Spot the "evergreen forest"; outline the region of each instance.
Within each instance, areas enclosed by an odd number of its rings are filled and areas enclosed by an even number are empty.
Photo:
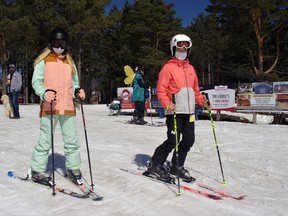
[[[28,102],[28,98],[33,92],[31,85],[31,80],[33,73],[33,61],[48,44],[48,35],[54,28],[59,27],[65,29],[70,35],[69,51],[74,59],[78,72],[81,86],[86,92],[86,103],[110,103],[116,96],[117,88],[125,86],[123,81],[126,77],[123,68],[126,64],[133,68],[137,66],[144,68],[146,85],[156,86],[159,71],[170,56],[170,40],[176,34],[182,33],[186,34],[192,39],[193,45],[189,60],[197,72],[200,84],[214,84],[237,83],[271,81],[288,81],[288,0],[211,0],[205,10],[205,14],[200,13],[187,27],[183,27],[173,8],[177,2],[168,4],[161,0],[135,0],[131,3],[126,2],[122,9],[113,4],[107,12],[107,7],[112,5],[111,0],[0,0],[0,59],[3,70],[2,77],[2,94],[5,93],[5,79],[7,72],[7,68],[10,63],[16,64],[23,75],[23,89],[24,101]]]

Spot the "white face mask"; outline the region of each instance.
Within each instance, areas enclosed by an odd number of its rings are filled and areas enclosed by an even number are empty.
[[[175,57],[180,60],[185,60],[187,56],[187,50],[186,52],[182,52],[176,51],[175,53]]]
[[[63,53],[65,49],[60,48],[62,47],[56,48],[54,47],[52,48],[55,53],[59,54]]]

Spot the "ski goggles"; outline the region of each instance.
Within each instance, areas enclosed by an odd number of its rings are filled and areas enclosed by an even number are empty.
[[[179,41],[176,43],[176,47],[179,48],[183,48],[187,49],[191,48],[192,44],[191,42],[187,41]]]
[[[66,48],[67,46],[67,41],[63,40],[55,40],[54,42],[53,40],[52,47],[58,48],[61,47],[62,48]]]

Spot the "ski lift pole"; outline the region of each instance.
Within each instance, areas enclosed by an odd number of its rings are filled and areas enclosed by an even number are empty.
[[[209,97],[208,98],[208,93],[201,93],[204,94],[207,100],[206,104],[204,105],[206,105],[206,109],[208,110],[210,118],[213,134],[216,146],[217,153],[218,157],[221,170],[222,178],[222,182],[220,183],[225,184],[226,184],[225,177],[224,179],[224,174],[221,160],[220,153],[219,149],[218,142],[216,135],[214,122],[212,112],[210,108],[209,109],[210,104]]]

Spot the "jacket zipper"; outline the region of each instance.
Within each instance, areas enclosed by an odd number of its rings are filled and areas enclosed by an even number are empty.
[[[187,114],[190,114],[190,109],[191,111],[190,106],[190,96],[188,86],[187,77],[186,72],[184,68],[186,61],[184,60],[183,66],[183,70],[185,78],[186,86],[187,90],[188,102],[188,111],[189,113]]]

